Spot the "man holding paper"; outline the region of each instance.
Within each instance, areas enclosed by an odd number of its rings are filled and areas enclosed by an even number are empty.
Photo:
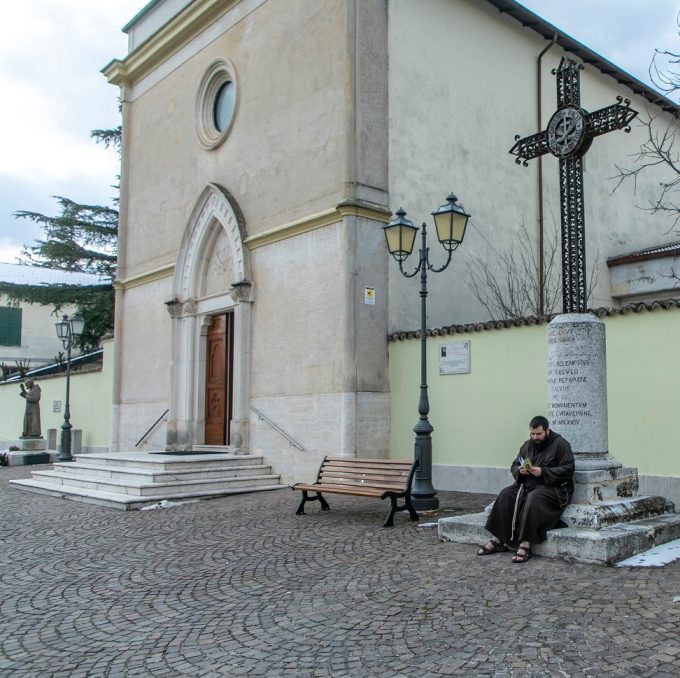
[[[485,527],[493,535],[490,541],[476,553],[481,556],[507,551],[507,544],[518,549],[511,561],[524,564],[532,555],[531,544],[545,541],[547,531],[557,526],[564,509],[571,500],[573,493],[574,456],[570,444],[558,434],[550,430],[548,420],[541,415],[532,419],[529,425],[530,437],[521,447],[518,455],[511,465],[511,471],[515,480],[514,484],[501,490],[493,505]]]

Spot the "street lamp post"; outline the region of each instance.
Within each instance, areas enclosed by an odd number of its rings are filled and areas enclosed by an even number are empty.
[[[406,212],[400,207],[395,216],[384,228],[388,248],[390,253],[398,263],[400,272],[409,279],[420,272],[421,324],[420,332],[421,374],[420,394],[418,407],[419,419],[414,428],[415,435],[414,456],[418,464],[412,488],[412,502],[416,510],[436,510],[439,506],[439,501],[432,483],[432,444],[431,435],[433,428],[428,419],[429,407],[427,377],[426,338],[426,325],[427,275],[428,271],[435,273],[444,271],[450,263],[453,251],[462,243],[469,215],[457,201],[457,197],[452,193],[447,198],[447,204],[440,206],[436,211],[432,212],[439,242],[448,253],[445,263],[437,269],[430,263],[426,224],[422,222],[420,256],[417,268],[409,274],[403,269],[403,263],[412,251],[418,229],[410,220],[406,219]]]
[[[62,320],[55,324],[57,334],[67,352],[66,393],[64,416],[64,423],[62,424],[61,445],[61,449],[57,459],[63,462],[75,460],[71,453],[71,432],[72,426],[70,422],[70,385],[71,351],[82,334],[84,327],[84,321],[81,313],[77,313],[70,318],[66,315],[63,315]]]

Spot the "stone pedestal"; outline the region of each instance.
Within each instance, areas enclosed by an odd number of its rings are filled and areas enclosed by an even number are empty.
[[[20,438],[18,446],[21,451],[33,452],[34,451],[42,451],[47,449],[47,445],[45,439],[41,437],[37,438]]]
[[[6,452],[6,458],[8,466],[43,464],[48,464],[56,459],[56,455],[52,455],[47,451],[47,441],[41,437],[39,438],[20,438],[13,447],[20,449]]]
[[[575,490],[571,505],[565,512],[565,523],[575,527],[600,527],[603,514],[617,517],[616,522],[638,519],[665,512],[668,503],[662,498],[653,498],[659,501],[643,502],[635,501],[638,488],[637,468],[625,467],[609,454],[606,363],[606,335],[604,322],[590,314],[566,314],[556,317],[547,328],[548,416],[552,428],[561,434],[571,443],[576,463],[574,479]],[[607,509],[602,511],[601,503],[606,501]]]
[[[548,417],[552,428],[569,441],[578,460],[608,462],[608,439],[605,326],[601,320],[589,314],[567,314],[556,317],[548,326],[547,333],[548,347],[547,356],[548,378]]]

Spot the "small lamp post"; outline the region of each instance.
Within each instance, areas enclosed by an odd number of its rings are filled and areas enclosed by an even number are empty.
[[[62,426],[61,443],[61,449],[57,459],[63,462],[75,460],[71,453],[71,432],[72,426],[70,422],[70,382],[71,352],[76,343],[83,333],[84,325],[84,319],[80,313],[77,313],[70,318],[66,315],[63,315],[62,320],[55,324],[57,334],[67,352],[66,395],[64,417],[64,422]]]
[[[395,216],[384,228],[388,248],[390,253],[398,263],[400,272],[409,279],[420,272],[421,322],[420,337],[421,359],[421,376],[420,395],[418,408],[419,419],[413,430],[415,434],[414,458],[420,463],[415,473],[412,491],[412,501],[416,510],[433,510],[439,508],[439,502],[432,484],[432,446],[431,435],[433,428],[428,419],[429,407],[427,377],[426,342],[426,323],[427,275],[428,271],[436,273],[446,270],[451,260],[452,254],[463,241],[469,216],[461,205],[457,203],[457,197],[452,193],[447,198],[447,202],[432,213],[434,219],[438,240],[448,253],[445,263],[439,268],[433,267],[429,260],[429,250],[427,243],[426,223],[422,222],[420,256],[418,265],[413,272],[407,273],[403,267],[403,263],[412,252],[418,229],[410,220],[406,219],[406,212],[400,207]]]

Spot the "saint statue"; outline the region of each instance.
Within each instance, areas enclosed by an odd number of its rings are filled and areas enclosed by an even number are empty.
[[[27,383],[20,386],[21,390],[20,396],[26,399],[26,405],[21,438],[41,438],[40,406],[39,403],[41,396],[41,389],[31,378],[25,382]]]

